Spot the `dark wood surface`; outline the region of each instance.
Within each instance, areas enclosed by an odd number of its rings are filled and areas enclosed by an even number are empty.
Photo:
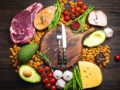
[[[10,41],[9,34],[9,29],[10,23],[14,15],[25,8],[31,4],[37,0],[35,0],[0,0],[0,90],[45,90],[44,86],[41,84],[34,84],[36,85],[26,83],[22,81],[19,77],[14,71],[12,67],[12,63],[10,62],[9,55],[10,53],[8,48],[12,46]],[[114,55],[119,54],[120,54],[120,0],[84,0],[87,4],[91,4],[95,6],[95,9],[100,9],[106,12],[106,13],[108,17],[108,26],[112,28],[114,30],[114,34],[113,38],[107,40],[106,43],[107,44],[110,46],[111,50],[111,58],[110,63],[107,67],[103,69],[103,81],[101,85],[101,86],[98,87],[90,90],[120,90],[120,62],[115,62],[114,59]],[[39,1],[46,7],[46,6],[51,5],[53,4],[54,0],[38,0]]]

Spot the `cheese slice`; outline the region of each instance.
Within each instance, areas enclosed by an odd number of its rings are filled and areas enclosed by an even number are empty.
[[[100,85],[102,81],[102,74],[101,70],[97,65],[90,62],[83,61],[79,61],[78,63],[80,72],[81,73],[81,77],[82,81],[83,89],[91,88],[96,87]]]

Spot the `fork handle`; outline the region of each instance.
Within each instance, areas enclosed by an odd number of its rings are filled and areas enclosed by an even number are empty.
[[[58,65],[61,65],[62,63],[61,53],[59,49],[58,51]]]

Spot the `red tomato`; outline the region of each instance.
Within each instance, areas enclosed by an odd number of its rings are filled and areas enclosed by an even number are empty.
[[[43,81],[43,83],[47,84],[49,81],[47,78],[45,78],[41,81]]]
[[[86,10],[87,8],[88,7],[84,4],[83,6],[82,4],[82,9]]]
[[[70,18],[67,14],[65,17],[64,15],[64,19],[66,22],[70,21]]]
[[[83,9],[81,9],[80,13],[83,14],[84,14],[85,10]]]
[[[68,9],[67,11],[66,9],[64,12],[63,10],[63,15],[68,15],[69,13]]]
[[[52,78],[53,77],[53,73],[51,72],[47,74],[47,76],[48,78]]]
[[[56,86],[52,86],[51,89],[52,90],[57,90]]]
[[[40,75],[43,71],[43,68],[40,67],[37,71]]]
[[[77,18],[80,14],[80,12],[76,11],[75,14]]]
[[[45,66],[44,68],[45,72],[46,72],[50,71],[50,67],[49,66]]]
[[[80,8],[78,7],[76,7],[76,11],[80,11]]]
[[[70,9],[71,13],[73,13],[77,10],[75,9],[77,8],[73,7]]]
[[[79,6],[79,7],[83,5],[83,2],[81,1],[77,1],[77,6]]]
[[[115,58],[116,61],[120,61],[120,55],[116,55]]]
[[[74,19],[76,18],[76,15],[75,14],[71,14],[71,18]]]
[[[53,78],[51,80],[50,78],[50,83],[53,84],[54,84],[56,80]]]
[[[51,87],[51,83],[50,85],[49,83],[44,86],[48,89],[52,88]]]
[[[46,77],[46,73],[41,73],[41,75],[43,78]]]

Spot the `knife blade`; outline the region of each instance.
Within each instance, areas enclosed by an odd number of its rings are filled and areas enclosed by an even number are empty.
[[[67,47],[66,36],[66,32],[64,24],[62,24],[62,47],[65,48]]]
[[[66,32],[64,24],[62,24],[62,42],[63,54],[63,59],[62,64],[63,62],[64,69],[66,69],[67,59],[66,54],[67,42],[66,36]]]

